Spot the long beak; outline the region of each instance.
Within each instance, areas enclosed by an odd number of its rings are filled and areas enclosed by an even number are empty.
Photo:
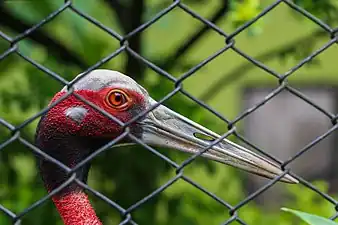
[[[140,123],[143,129],[142,140],[149,145],[166,147],[190,153],[197,153],[210,146],[212,141],[221,137],[219,135],[196,123],[177,113],[162,105],[161,105],[148,113],[144,120]],[[273,178],[283,173],[283,172],[278,165],[249,150],[226,139],[223,139],[201,155],[212,160],[233,166],[258,175],[269,178]],[[298,180],[287,174],[280,180],[289,183],[298,183]],[[157,102],[151,99],[152,104]],[[200,136],[209,138],[199,138]]]

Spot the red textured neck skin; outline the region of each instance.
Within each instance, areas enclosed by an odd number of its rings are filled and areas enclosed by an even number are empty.
[[[61,197],[53,197],[54,204],[55,204],[62,218],[65,225],[103,225],[99,219],[96,215],[94,210],[91,205],[86,194],[80,191],[78,192],[72,192],[65,195]]]

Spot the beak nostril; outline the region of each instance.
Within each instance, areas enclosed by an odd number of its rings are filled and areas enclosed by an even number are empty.
[[[216,140],[216,139],[208,135],[201,133],[196,132],[192,135],[197,138],[204,141],[208,141],[211,142]]]

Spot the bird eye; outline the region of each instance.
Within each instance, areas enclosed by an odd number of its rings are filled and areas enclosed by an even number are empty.
[[[116,109],[122,110],[129,106],[129,101],[130,99],[126,93],[120,90],[111,90],[108,95],[106,100],[109,106],[110,106]]]

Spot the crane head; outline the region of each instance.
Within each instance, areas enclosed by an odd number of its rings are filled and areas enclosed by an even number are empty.
[[[134,121],[128,126],[132,135],[141,140],[148,145],[165,147],[189,153],[197,153],[205,149],[216,140],[221,139],[217,142],[200,156],[222,163],[230,165],[261,176],[269,178],[273,178],[283,173],[279,165],[245,148],[226,139],[206,128],[162,105],[159,105],[138,119]],[[123,123],[127,123],[140,114],[154,106],[157,102],[151,98],[146,90],[131,78],[117,71],[99,69],[91,72],[80,79],[72,86],[74,92],[92,104],[102,109]],[[94,138],[112,140],[120,135],[124,132],[124,127],[118,122],[113,120],[86,103],[72,95],[69,95],[50,109],[41,123],[37,133],[40,138],[43,136],[45,140],[54,137],[56,133],[61,134],[65,137],[83,137],[89,139]],[[296,179],[290,175],[286,174],[281,178],[281,181],[292,183],[299,183]],[[60,92],[55,95],[51,103],[61,98],[67,94],[67,87],[64,87]]]

